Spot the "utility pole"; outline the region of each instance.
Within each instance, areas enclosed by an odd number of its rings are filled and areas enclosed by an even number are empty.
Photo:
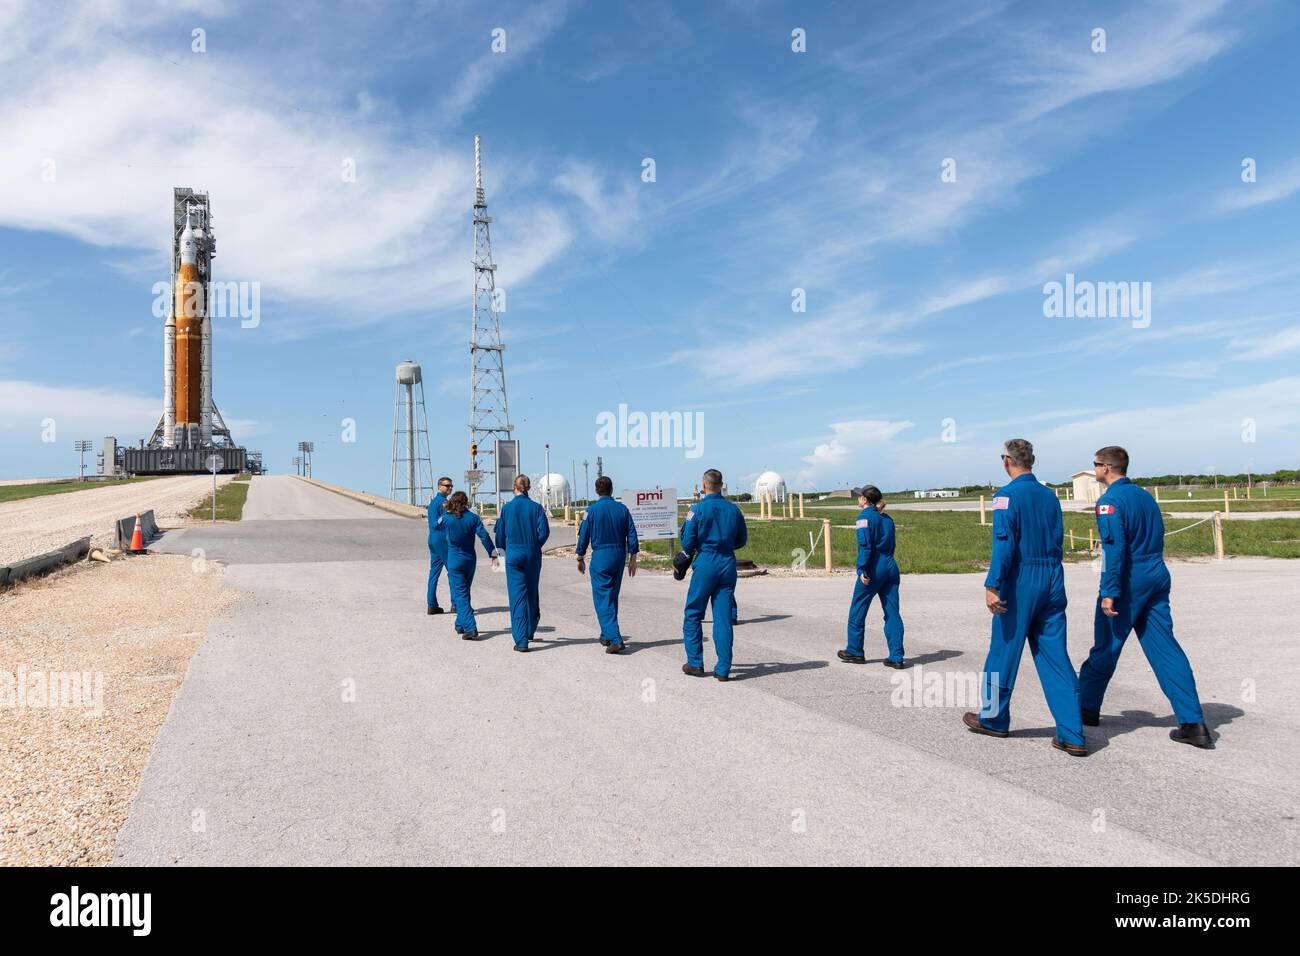
[[[587,459],[584,459],[584,501],[589,504],[590,502],[590,490],[589,467],[589,463]]]
[[[596,463],[597,473],[597,477],[603,477],[604,473],[603,470],[603,460],[602,456],[597,456]]]
[[[86,452],[92,449],[93,445],[91,441],[87,440],[77,440],[75,443],[75,450],[80,454],[80,467],[79,480],[84,482],[85,478],[85,467],[84,456]]]

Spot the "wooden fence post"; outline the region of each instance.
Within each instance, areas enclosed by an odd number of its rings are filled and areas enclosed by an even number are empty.
[[[802,519],[804,518],[804,497],[803,493],[799,493],[799,518]]]
[[[1225,559],[1225,551],[1221,515],[1216,512],[1213,519],[1213,534],[1216,557],[1219,561]]]
[[[980,523],[981,526],[986,525],[985,499],[985,495],[980,495],[979,501]]]
[[[825,566],[825,570],[829,575],[832,571],[831,524],[830,519],[823,519],[824,556]]]

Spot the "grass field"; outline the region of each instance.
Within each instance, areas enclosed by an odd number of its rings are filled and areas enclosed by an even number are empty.
[[[892,511],[897,533],[897,559],[902,573],[956,573],[986,569],[991,551],[991,526],[980,526],[978,512],[904,512]],[[810,571],[824,567],[823,544],[819,539],[822,516],[831,518],[832,565],[836,568],[851,568],[856,558],[856,539],[849,512],[830,511],[804,520],[748,521],[749,544],[736,555],[766,567],[790,567],[802,557]],[[1226,554],[1300,558],[1300,519],[1275,519],[1224,524]],[[1213,556],[1212,522],[1207,522],[1166,538],[1166,554],[1172,557]],[[1096,556],[1087,550],[1089,531],[1097,528],[1092,513],[1065,513],[1066,561],[1087,561]],[[1198,519],[1166,519],[1167,533],[1194,525]],[[644,547],[650,554],[668,556],[668,542],[648,542]],[[1068,535],[1072,531],[1075,536],[1075,549],[1070,549]],[[810,532],[817,546],[810,549]]]
[[[1300,510],[1300,498],[1262,498],[1229,500],[1230,512],[1237,513]],[[1161,499],[1160,506],[1163,511],[1198,512],[1210,513],[1224,510],[1224,503],[1221,497],[1213,500],[1194,499],[1182,501],[1175,499]]]
[[[121,485],[153,480],[156,476],[142,476],[133,478],[82,482],[74,481],[41,483],[37,484],[0,486],[0,503],[17,500]]]
[[[220,488],[217,493],[216,510],[217,520],[230,521],[240,521],[249,490],[250,475],[240,475]],[[212,520],[212,495],[208,494],[204,501],[189,512],[190,516],[194,518]]]

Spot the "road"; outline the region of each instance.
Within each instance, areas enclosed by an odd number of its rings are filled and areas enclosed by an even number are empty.
[[[1300,647],[1283,637],[1300,580],[1300,563],[1253,559],[1175,564],[1175,616],[1220,745],[1203,752],[1168,741],[1173,716],[1137,646],[1124,656],[1085,761],[1051,750],[1053,732],[1032,663],[1022,665],[1008,741],[970,735],[960,727],[963,699],[902,698],[903,687],[979,671],[990,628],[978,575],[908,576],[902,592],[909,656],[921,665],[905,672],[839,663],[850,578],[767,576],[740,581],[735,677],[729,684],[681,675],[680,610],[685,584],[646,571],[626,583],[621,611],[630,651],[607,656],[596,642],[588,582],[561,556],[544,561],[542,628],[533,654],[511,654],[503,577],[481,565],[475,590],[482,640],[459,641],[448,616],[425,615],[425,529],[420,521],[381,518],[359,503],[346,518],[328,492],[256,478],[250,501],[279,519],[173,532],[159,547],[228,562],[226,580],[243,598],[213,620],[156,743],[113,857],[118,864],[1229,864],[1299,863],[1300,703],[1290,689],[1300,677]],[[1072,657],[1078,663],[1088,645],[1097,574],[1082,564],[1068,567]],[[883,651],[878,612],[872,610],[867,647]]]
[[[85,536],[93,536],[93,545],[103,547],[112,544],[114,522],[127,516],[153,508],[160,525],[184,515],[211,493],[212,476],[165,477],[143,482],[102,487],[0,503],[0,563],[8,563],[48,552]],[[223,484],[233,476],[219,476],[218,483]]]

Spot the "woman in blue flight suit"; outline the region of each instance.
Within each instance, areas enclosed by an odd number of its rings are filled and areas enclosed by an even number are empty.
[[[857,577],[849,613],[847,648],[836,653],[840,660],[851,663],[865,663],[864,648],[865,619],[873,597],[879,596],[884,618],[884,632],[890,653],[884,665],[898,669],[904,668],[904,626],[899,611],[899,595],[900,573],[894,557],[895,545],[895,532],[892,518],[884,514],[881,491],[873,485],[855,489],[862,510],[856,523],[858,544]]]
[[[476,535],[495,566],[497,559],[493,544],[477,514],[469,510],[469,500],[464,492],[457,491],[447,500],[441,522],[447,541],[447,557],[446,564],[453,603],[456,609],[456,630],[466,641],[478,638],[477,624],[471,602],[471,588],[476,568],[476,557],[473,546]]]

